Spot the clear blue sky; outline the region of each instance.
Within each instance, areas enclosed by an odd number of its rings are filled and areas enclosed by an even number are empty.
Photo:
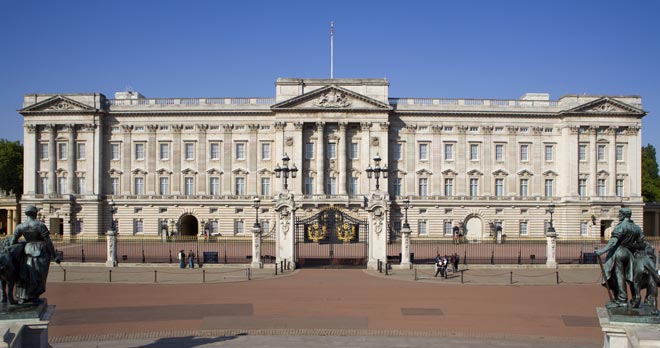
[[[22,141],[22,117],[15,111],[21,107],[23,93],[44,93],[100,92],[109,97],[129,86],[148,97],[269,97],[275,95],[274,82],[277,77],[329,77],[329,21],[336,21],[335,52],[335,77],[386,77],[390,80],[390,97],[438,97],[515,99],[527,92],[550,92],[552,100],[566,94],[641,95],[648,114],[643,120],[643,141],[660,149],[660,122],[656,115],[660,110],[660,0],[615,1],[577,0],[529,1],[285,1],[55,1],[3,0],[0,4],[0,80],[0,138]]]

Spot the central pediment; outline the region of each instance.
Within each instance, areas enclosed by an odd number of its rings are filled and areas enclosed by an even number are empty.
[[[339,111],[343,112],[350,111],[387,111],[391,110],[390,105],[363,95],[335,85],[329,85],[310,92],[278,103],[270,108],[275,111],[321,111],[326,112]]]

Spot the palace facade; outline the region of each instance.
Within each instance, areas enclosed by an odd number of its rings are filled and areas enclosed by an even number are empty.
[[[567,95],[553,101],[545,93],[527,93],[517,100],[421,98],[390,98],[387,79],[309,79],[278,78],[274,98],[147,98],[136,92],[118,92],[112,100],[99,93],[75,94],[25,94],[23,107],[25,159],[23,207],[35,204],[52,232],[66,236],[105,234],[115,219],[119,235],[197,235],[205,231],[213,235],[248,235],[255,220],[254,197],[260,197],[259,217],[264,233],[275,230],[275,196],[285,188],[275,171],[287,154],[298,175],[288,178],[288,188],[294,195],[297,217],[311,216],[331,206],[360,218],[367,218],[368,195],[378,187],[387,194],[389,232],[399,231],[405,214],[403,200],[409,197],[408,219],[413,237],[451,237],[455,226],[470,240],[491,238],[499,230],[508,237],[542,237],[552,220],[559,238],[605,237],[622,205],[632,209],[635,222],[642,224],[644,206],[641,195],[641,121],[644,114],[640,96]],[[376,156],[382,158],[380,167],[388,167],[378,181],[366,175]]]

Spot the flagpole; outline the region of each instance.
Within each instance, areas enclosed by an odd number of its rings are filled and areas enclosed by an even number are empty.
[[[333,79],[334,77],[334,21],[331,21],[330,26],[330,36],[331,52],[330,73],[330,78]]]

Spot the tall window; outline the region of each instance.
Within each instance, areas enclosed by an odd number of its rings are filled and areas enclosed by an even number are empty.
[[[136,143],[135,146],[135,160],[144,160],[144,144],[142,143]]]
[[[84,228],[83,220],[81,219],[77,219],[75,223],[75,233],[78,234],[82,234],[83,232],[83,226]]]
[[[528,196],[529,194],[529,179],[523,178],[525,179],[520,179],[520,195],[524,197]]]
[[[427,161],[428,159],[428,144],[424,143],[420,144],[419,145],[419,160],[423,161]]]
[[[553,147],[552,145],[545,145],[545,161],[552,161],[554,160]]]
[[[586,195],[587,179],[579,179],[578,182],[578,195],[581,197],[587,196]]]
[[[270,229],[270,227],[269,220],[262,220],[261,223],[262,232],[264,233],[268,233]]]
[[[235,233],[238,234],[243,234],[244,232],[244,224],[243,220],[235,220]]]
[[[212,220],[209,224],[209,233],[212,235],[217,235],[219,232],[219,228],[218,221],[216,220]]]
[[[587,236],[589,231],[588,221],[582,221],[580,224],[580,235],[583,236]]]
[[[553,179],[545,179],[545,196],[548,197],[552,197],[553,195],[554,190],[553,189]]]
[[[497,197],[501,197],[503,196],[503,192],[504,180],[503,178],[496,178],[495,181],[495,194]]]
[[[477,144],[470,144],[470,159],[471,161],[475,161],[479,159],[479,145]]]
[[[527,221],[520,221],[519,224],[519,232],[521,236],[528,235],[528,225]]]
[[[402,159],[402,144],[400,143],[396,143],[394,144],[393,145],[393,153],[392,158],[394,161],[398,161]]]
[[[68,156],[67,151],[67,143],[58,143],[58,159],[61,160],[66,160]]]
[[[314,193],[314,181],[312,177],[308,176],[307,175],[304,179],[304,182],[305,194],[310,195]]]
[[[265,142],[261,144],[261,156],[262,160],[270,160],[271,158],[271,144],[267,142]]]
[[[616,145],[616,161],[623,161],[623,156],[624,146],[622,145]]]
[[[194,158],[194,143],[185,143],[185,159],[188,160],[193,160]]]
[[[80,142],[82,143],[77,143],[77,159],[80,160],[84,160],[85,158],[85,143],[84,143]]]
[[[606,196],[606,179],[598,179],[597,182],[597,186],[598,196]]]
[[[85,178],[83,177],[77,177],[76,180],[77,180],[76,185],[77,183],[76,192],[78,194],[84,194],[85,190]]]
[[[587,145],[585,144],[580,144],[578,150],[578,160],[581,161],[586,161],[587,147]]]
[[[114,160],[119,160],[120,158],[120,150],[119,145],[118,143],[114,143],[112,144],[111,145],[111,159]]]
[[[453,196],[453,185],[454,181],[453,178],[446,178],[444,182],[445,196]]]
[[[210,159],[213,160],[218,160],[220,157],[220,150],[219,143],[211,143],[210,146]]]
[[[169,160],[169,143],[160,143],[159,146],[159,156],[160,160]]]
[[[394,192],[395,196],[399,196],[402,195],[402,178],[396,178],[394,182]]]
[[[313,159],[314,157],[314,143],[306,143],[305,146],[305,159]]]
[[[420,220],[418,223],[418,229],[419,235],[427,235],[428,233],[427,225],[427,221],[425,220]]]
[[[236,143],[235,152],[235,158],[238,160],[244,160],[245,158],[245,143]]]
[[[453,160],[454,158],[454,148],[453,144],[445,144],[444,148],[445,150],[445,160]]]
[[[350,144],[349,153],[349,157],[351,160],[355,160],[358,159],[358,144],[357,142],[353,142]]]
[[[451,221],[444,221],[443,226],[443,234],[446,235],[452,235],[453,231],[452,230],[452,225]]]
[[[349,180],[349,194],[353,195],[358,194],[358,178],[356,177],[350,177]]]
[[[40,146],[40,159],[45,160],[49,159],[48,150],[48,144],[46,143],[41,143]]]
[[[504,145],[502,144],[496,144],[495,147],[495,160],[498,161],[503,161],[504,153]]]
[[[40,193],[45,194],[49,193],[48,192],[48,178],[46,177],[41,177],[40,180]]]
[[[529,145],[527,144],[524,144],[520,145],[520,161],[528,161],[529,159],[528,153]]]
[[[618,197],[622,197],[624,194],[624,183],[623,179],[617,179],[616,182],[616,194]]]
[[[478,196],[478,179],[476,178],[471,178],[470,181],[470,195],[471,197],[475,197]]]
[[[605,152],[606,148],[604,144],[599,144],[597,147],[597,160],[600,161],[605,161]]]
[[[192,177],[185,177],[184,180],[184,191],[185,195],[193,195],[194,191],[194,178]]]
[[[58,177],[58,186],[57,188],[58,194],[67,194],[66,189],[66,177]]]
[[[261,180],[261,195],[266,196],[270,195],[271,191],[271,178],[269,177],[262,177]]]
[[[134,234],[143,233],[143,221],[140,219],[135,219],[134,222]]]
[[[336,159],[337,157],[336,147],[336,143],[328,143],[327,146],[327,155],[329,159]]]
[[[142,177],[135,177],[134,180],[134,189],[135,195],[144,195],[144,178]]]
[[[419,195],[422,196],[427,196],[428,194],[428,179],[426,178],[419,178]]]
[[[219,191],[220,186],[220,182],[219,177],[211,177],[209,180],[209,191],[210,195],[219,195],[220,193],[220,189]]]
[[[330,177],[327,183],[327,193],[330,194],[336,194],[337,186],[337,178],[335,177]]]
[[[162,195],[169,195],[169,178],[167,177],[160,177],[159,180],[159,194]]]
[[[120,191],[119,190],[119,178],[117,177],[112,177],[111,180],[111,194],[114,195],[118,195]]]
[[[244,195],[245,193],[245,178],[243,177],[237,177],[235,180],[235,194],[238,195]]]

